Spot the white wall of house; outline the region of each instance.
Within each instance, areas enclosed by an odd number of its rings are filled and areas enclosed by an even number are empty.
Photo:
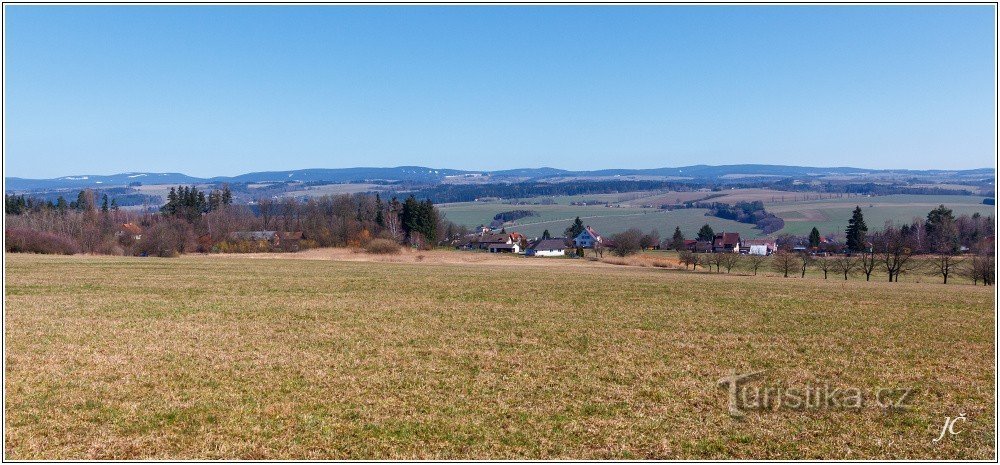
[[[546,257],[559,256],[565,256],[565,249],[560,249],[558,250],[534,250],[534,256]]]
[[[768,255],[768,247],[765,245],[751,245],[749,249],[749,255]]]

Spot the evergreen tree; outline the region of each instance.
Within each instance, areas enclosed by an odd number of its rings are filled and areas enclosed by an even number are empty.
[[[114,199],[111,199],[111,210],[117,212],[119,209],[116,199],[112,198]]]
[[[856,206],[848,223],[848,227],[845,231],[846,235],[846,245],[849,250],[857,252],[864,251],[865,247],[865,235],[868,229],[864,221],[863,214],[860,206]]]
[[[80,191],[78,195],[77,200],[75,203],[75,208],[81,211],[90,210],[91,206],[88,202],[88,197],[85,191]]]
[[[60,195],[57,199],[56,204],[55,206],[58,211],[62,213],[66,211],[68,207],[67,208],[67,203],[64,197]]]
[[[942,205],[929,212],[925,224],[925,229],[926,235],[931,251],[939,253],[953,253],[958,251],[959,247],[959,237],[954,215],[952,210]]]
[[[584,226],[582,221],[580,217],[576,217],[572,225],[566,229],[564,233],[566,237],[571,239],[576,237],[584,231]]]
[[[817,228],[813,227],[810,233],[808,238],[810,247],[814,248],[819,247],[821,241],[821,237],[819,232]]]
[[[671,240],[670,246],[672,249],[680,251],[684,248],[684,244],[685,238],[679,227],[676,227]]]
[[[697,235],[697,239],[701,241],[710,241],[714,240],[715,234],[713,230],[709,224],[704,224],[700,229]]]
[[[375,219],[375,223],[380,227],[385,227],[385,220],[383,210],[384,208],[383,203],[378,193],[376,193],[375,204],[376,212]]]
[[[174,187],[171,187],[168,193],[167,198],[167,202],[161,210],[165,213],[172,214],[175,212],[178,201],[178,194]]]
[[[543,231],[541,238],[544,239],[551,239],[551,236],[549,230],[548,231],[547,229]]]
[[[109,210],[109,202],[107,194],[103,194],[102,197],[102,204],[101,209],[102,213],[107,213]]]
[[[232,194],[228,184],[224,184],[222,189],[221,200],[221,205],[230,205],[232,202]]]

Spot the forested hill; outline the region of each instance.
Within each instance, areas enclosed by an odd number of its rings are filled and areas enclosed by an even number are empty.
[[[637,169],[567,170],[547,167],[537,168],[520,168],[492,171],[473,171],[415,166],[385,167],[366,167],[255,172],[238,175],[203,178],[176,173],[133,172],[108,175],[74,175],[48,179],[33,179],[14,177],[5,177],[5,191],[114,187],[138,183],[147,184],[239,183],[291,181],[343,183],[360,182],[410,182],[430,184],[473,184],[534,181],[555,182],[570,180],[607,180],[626,178],[645,180],[735,180],[788,178],[805,179],[818,179],[826,177],[849,177],[857,179],[898,179],[921,178],[939,182],[944,178],[959,180],[971,180],[994,177],[994,168],[965,170],[880,170],[846,167],[816,167],[746,164],[742,165],[697,165],[669,168]]]

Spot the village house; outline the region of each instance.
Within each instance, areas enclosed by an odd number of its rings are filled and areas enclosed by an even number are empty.
[[[525,251],[525,256],[551,257],[554,256],[565,256],[567,247],[567,238],[561,238],[541,239],[536,241],[529,246]]]
[[[130,237],[132,240],[137,241],[141,240],[142,235],[142,231],[140,227],[133,223],[129,222],[121,225],[119,229],[115,232],[116,237]]]
[[[589,226],[585,226],[584,230],[573,239],[574,246],[584,248],[593,248],[595,244],[603,244],[604,240],[601,235],[588,225]]]
[[[701,253],[712,253],[714,249],[713,248],[713,242],[705,240],[697,240],[694,247],[694,252]]]
[[[521,253],[521,244],[526,240],[522,234],[514,232],[509,234],[505,233],[484,233],[474,239],[468,246],[472,249],[485,250],[491,253]]]
[[[739,233],[731,233],[723,232],[715,235],[712,245],[713,252],[718,253],[738,253],[740,250],[740,237]]]
[[[777,251],[777,247],[776,242],[772,239],[747,239],[743,241],[740,249],[741,253],[744,253],[752,255],[771,255]]]

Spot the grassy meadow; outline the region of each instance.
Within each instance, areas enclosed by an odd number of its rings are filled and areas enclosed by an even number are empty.
[[[506,229],[524,233],[531,237],[540,236],[546,228],[554,235],[561,234],[577,215],[604,235],[610,235],[634,227],[647,231],[657,229],[664,238],[679,226],[686,237],[694,237],[701,225],[708,224],[716,231],[738,232],[745,237],[759,237],[761,232],[752,225],[705,215],[706,209],[690,209],[667,211],[642,206],[701,200],[715,202],[763,201],[766,210],[785,220],[785,227],[776,233],[806,235],[816,226],[822,234],[842,234],[855,206],[861,206],[869,229],[880,229],[887,219],[899,224],[910,223],[914,217],[925,218],[929,211],[942,204],[953,210],[955,215],[979,213],[983,215],[993,215],[996,207],[982,204],[983,197],[955,195],[894,195],[870,197],[850,196],[827,198],[833,195],[758,189],[733,189],[724,191],[653,192],[545,197],[555,203],[548,205],[515,205],[499,201],[453,203],[439,205],[439,209],[452,221],[471,227],[489,223],[497,213],[520,209],[537,211],[538,215],[522,218]],[[609,202],[613,207],[570,205],[570,202],[591,201]]]
[[[188,256],[172,259],[7,254],[5,292],[5,459],[240,458],[244,459],[543,458],[829,458],[992,459],[996,457],[994,287],[752,277],[609,265],[577,260],[513,259],[475,263],[334,261],[236,256]],[[731,372],[764,371],[762,384],[791,387],[827,385],[870,392],[882,388],[915,390],[906,410],[875,407],[753,411],[738,419],[727,414],[727,394],[716,382]],[[946,417],[961,414],[969,420],[955,427],[961,433],[935,442]]]

